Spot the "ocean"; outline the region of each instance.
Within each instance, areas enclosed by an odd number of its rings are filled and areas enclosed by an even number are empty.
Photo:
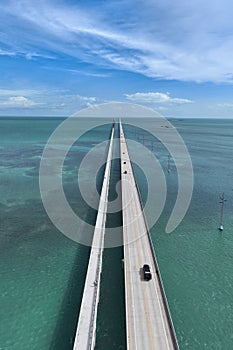
[[[50,135],[64,119],[58,118],[23,118],[1,117],[0,122],[0,227],[0,350],[11,350],[65,350],[72,349],[90,250],[87,246],[74,242],[59,232],[49,219],[41,201],[39,186],[39,166],[43,150]],[[215,350],[231,350],[233,346],[232,326],[233,322],[233,275],[232,271],[233,255],[233,120],[215,119],[187,119],[170,119],[172,123],[184,140],[192,160],[194,172],[194,188],[190,206],[181,224],[171,233],[165,233],[165,228],[177,195],[178,179],[175,164],[171,159],[170,172],[166,172],[168,155],[167,150],[157,140],[152,150],[152,135],[146,132],[136,131],[130,124],[125,126],[126,137],[136,140],[141,140],[156,156],[165,174],[167,186],[167,199],[162,215],[150,231],[156,253],[180,348],[194,350],[210,349]],[[124,286],[122,263],[123,253],[121,246],[104,251],[101,292],[97,324],[96,350],[126,349],[125,331]],[[92,224],[96,221],[96,211],[85,204],[77,185],[77,173],[84,156],[98,143],[109,138],[111,124],[97,127],[83,135],[70,151],[64,164],[63,179],[64,192],[73,210]],[[143,202],[147,201],[148,191],[143,170],[134,165],[135,171]],[[119,161],[117,157],[113,162],[110,190],[110,198],[116,198],[115,184],[119,181]],[[224,232],[218,232],[220,216],[220,196],[224,191],[226,200],[224,214]],[[109,214],[107,225],[122,223],[119,212],[114,218]],[[95,182],[100,192],[103,173],[101,168]],[[145,120],[145,127],[152,128],[151,120]],[[131,148],[132,153],[137,151]]]

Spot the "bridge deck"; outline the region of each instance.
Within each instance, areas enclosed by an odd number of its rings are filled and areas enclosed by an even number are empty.
[[[89,261],[84,289],[82,302],[80,310],[79,318],[73,350],[93,350],[95,346],[96,327],[97,311],[99,299],[100,285],[100,279],[102,268],[102,257],[104,242],[105,225],[108,201],[109,184],[111,165],[114,130],[114,124],[112,130],[108,153],[106,166],[104,176],[98,211],[94,233]]]
[[[164,302],[164,296],[161,290],[161,285],[159,273],[155,258],[154,253],[151,247],[148,231],[139,196],[123,130],[121,122],[120,124],[121,167],[122,185],[122,200],[123,222],[124,250],[125,288],[126,312],[127,336],[127,350],[163,350],[178,349],[175,336],[169,319],[168,310]],[[142,274],[142,265],[147,264],[151,267],[152,277],[151,281],[144,281]]]

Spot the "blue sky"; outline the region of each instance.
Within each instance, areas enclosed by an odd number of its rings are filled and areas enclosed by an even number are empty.
[[[233,117],[233,23],[232,19],[233,5],[230,0],[196,0],[190,2],[186,0],[91,0],[39,0],[1,0],[0,5],[0,115],[18,115],[67,116],[84,107],[108,101],[122,101],[142,104],[153,108],[166,116],[199,117]]]

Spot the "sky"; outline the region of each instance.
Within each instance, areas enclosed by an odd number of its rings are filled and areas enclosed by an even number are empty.
[[[0,116],[68,116],[85,107],[110,101],[117,101],[137,103],[150,107],[167,117],[210,117],[233,118],[233,4],[231,0],[175,0],[39,0],[0,0]]]

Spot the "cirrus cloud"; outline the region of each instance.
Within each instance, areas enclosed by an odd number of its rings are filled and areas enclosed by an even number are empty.
[[[0,29],[3,34],[0,38],[0,42],[4,48],[1,54],[15,55],[24,53],[26,58],[54,57],[71,57],[101,68],[124,70],[142,74],[149,77],[185,81],[233,82],[233,63],[231,58],[233,49],[233,42],[232,38],[233,24],[231,16],[233,7],[231,0],[214,1],[206,0],[205,2],[198,0],[191,2],[183,0],[176,2],[160,0],[156,1],[149,0],[143,4],[139,1],[127,0],[114,0],[110,2],[84,2],[73,4],[64,1],[48,0],[42,0],[38,2],[26,0],[17,1],[11,0],[2,0],[0,7]]]

